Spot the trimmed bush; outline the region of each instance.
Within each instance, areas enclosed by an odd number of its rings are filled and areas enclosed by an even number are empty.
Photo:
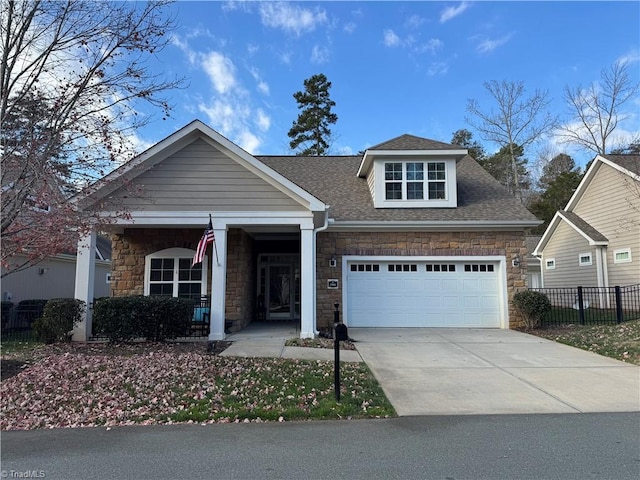
[[[551,303],[545,294],[537,291],[525,290],[515,294],[513,298],[513,303],[515,308],[521,315],[526,329],[531,329],[539,327],[543,319],[552,309]]]
[[[130,296],[128,297],[113,297],[100,299],[94,303],[93,320],[93,329],[94,335],[106,336],[111,342],[129,342],[137,338],[143,338],[149,341],[162,341],[187,335],[192,322],[194,301],[180,298],[156,297]]]
[[[16,307],[15,311],[16,317],[16,322],[18,327],[26,328],[31,327],[34,321],[41,317],[44,308],[48,300],[44,299],[25,299],[27,300],[20,301]]]
[[[80,300],[69,298],[49,300],[45,305],[41,317],[36,320],[33,325],[33,331],[36,339],[45,343],[65,342],[70,340],[71,332],[74,328],[81,320],[85,307],[85,303]]]
[[[14,306],[13,302],[7,301],[1,301],[1,326],[3,330],[8,327],[10,322],[12,310]]]

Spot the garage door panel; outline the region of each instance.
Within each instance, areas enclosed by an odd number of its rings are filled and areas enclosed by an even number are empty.
[[[400,270],[398,266],[403,261],[377,262],[380,266],[379,271],[351,271],[347,276],[347,317],[350,326],[421,327],[500,327],[500,283],[497,264],[484,263],[469,267],[462,262],[449,258],[433,263],[431,267],[424,267],[428,262],[410,262],[418,266],[410,271]],[[389,269],[388,263],[394,265]]]

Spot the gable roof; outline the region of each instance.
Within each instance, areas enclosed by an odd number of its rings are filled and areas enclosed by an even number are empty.
[[[468,149],[462,147],[412,135],[404,134],[393,139],[368,148],[363,155],[357,172],[357,176],[364,177],[368,174],[376,157],[391,155],[396,155],[400,152],[405,156],[435,156],[439,159],[450,158],[458,161],[468,154]]]
[[[273,186],[298,202],[305,203],[313,211],[325,211],[327,206],[309,193],[290,181],[220,134],[199,120],[195,120],[159,142],[141,154],[112,172],[91,187],[87,193],[77,196],[75,201],[82,205],[100,200],[121,187],[124,183],[129,182],[192,142],[199,138],[213,144],[230,158],[250,169]]]
[[[584,175],[579,185],[565,207],[567,211],[573,210],[601,168],[606,165],[635,180],[640,182],[640,155],[597,155],[594,159],[590,167]]]
[[[425,138],[415,136],[408,134],[404,134],[384,142],[368,148],[367,150],[457,150],[463,148],[456,145],[449,144]]]
[[[537,256],[541,254],[557,228],[562,221],[566,222],[567,224],[586,239],[590,245],[608,245],[609,241],[606,236],[601,233],[578,215],[570,211],[558,210],[549,225],[545,231],[534,251],[533,254]]]
[[[423,224],[431,226],[459,224],[535,226],[542,223],[523,206],[496,180],[479,165],[473,158],[467,155],[457,164],[457,178],[458,204],[457,208],[392,208],[376,209],[366,179],[353,175],[361,161],[362,156],[325,156],[321,157],[289,156],[258,156],[257,158],[330,206],[329,214],[331,218],[338,222],[354,225],[381,222],[393,223],[396,227],[405,223],[412,226]]]

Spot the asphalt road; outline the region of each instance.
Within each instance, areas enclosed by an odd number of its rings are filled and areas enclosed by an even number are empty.
[[[328,479],[336,478],[357,479],[617,479],[640,479],[640,414],[636,413],[406,417],[382,420],[327,421],[251,424],[149,426],[21,431],[1,432],[2,478],[91,479]]]

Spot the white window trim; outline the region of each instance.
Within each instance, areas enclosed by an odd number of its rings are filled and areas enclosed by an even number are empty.
[[[614,250],[613,255],[614,262],[615,264],[626,263],[632,263],[632,261],[631,248],[622,248],[624,249],[620,249]],[[628,253],[628,258],[619,260],[616,258],[618,254],[622,254],[620,253]]]
[[[590,266],[593,264],[593,260],[592,253],[590,252],[586,252],[584,253],[580,253],[578,256],[578,262],[579,266]],[[588,257],[588,261],[583,262],[582,259],[584,257]]]
[[[545,269],[548,270],[555,270],[556,268],[556,263],[555,258],[548,258],[550,259],[545,259]]]
[[[150,254],[145,257],[144,291],[144,295],[147,296],[150,294],[150,283],[151,261],[152,259],[163,258],[172,258],[176,259],[183,258],[193,258],[195,251],[190,249],[180,248],[168,248],[170,249],[161,250]],[[207,294],[207,286],[208,276],[207,271],[208,261],[208,257],[205,256],[202,263],[201,295],[203,296]],[[176,274],[174,281],[173,296],[177,297],[178,282]],[[178,268],[178,263],[176,260],[174,268]]]
[[[375,183],[374,190],[374,208],[457,208],[456,165],[455,160],[437,158],[409,157],[395,158],[391,156],[375,159],[373,174]],[[406,175],[406,163],[424,163],[424,195],[428,197],[428,187],[429,181],[427,180],[429,163],[444,163],[445,167],[445,199],[406,199],[407,182]],[[391,200],[385,198],[386,191],[385,184],[385,163],[401,163],[403,167],[402,192],[403,199]]]

